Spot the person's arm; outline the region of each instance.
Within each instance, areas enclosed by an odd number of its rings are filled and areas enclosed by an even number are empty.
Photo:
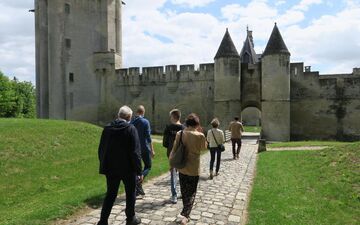
[[[153,157],[155,156],[155,152],[154,150],[152,141],[151,136],[151,129],[150,122],[147,120],[146,119],[145,126],[145,138],[148,144],[149,142],[150,146],[151,156]]]
[[[206,150],[207,148],[207,144],[205,136],[202,134],[203,139],[202,137],[202,143],[200,144],[202,144],[200,148],[202,150]]]
[[[242,124],[241,125],[241,132],[244,132],[244,128]]]
[[[131,153],[130,157],[131,157],[132,164],[134,168],[135,172],[137,176],[141,176],[142,174],[141,154],[141,147],[139,138],[137,130],[135,127],[131,127],[131,134],[132,140],[131,147],[132,145]]]
[[[221,129],[220,131],[221,135],[220,134],[221,138],[221,142],[220,143],[224,144],[225,142],[225,138],[224,133]]]
[[[169,146],[169,130],[167,125],[164,131],[163,138],[163,147],[168,148]]]
[[[105,138],[106,134],[105,133],[105,128],[102,132],[98,149],[98,158],[101,162],[102,160],[104,155],[105,149],[104,151],[105,145]]]
[[[210,132],[211,134],[210,130],[208,130],[206,138],[207,142],[210,142]]]
[[[177,131],[175,138],[172,149],[170,155],[171,157],[171,154],[174,150],[175,152],[175,150],[179,144],[179,140],[180,134],[181,131],[179,131],[178,133]]]

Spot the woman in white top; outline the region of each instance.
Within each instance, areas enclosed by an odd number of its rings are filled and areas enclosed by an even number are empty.
[[[214,118],[211,122],[211,124],[213,128],[207,131],[207,140],[209,144],[210,148],[211,159],[210,162],[210,179],[213,179],[213,167],[215,159],[215,155],[217,155],[216,164],[216,172],[215,176],[217,176],[220,168],[221,154],[221,149],[217,146],[224,143],[225,141],[224,134],[222,130],[218,129],[218,127],[220,123],[218,119]]]

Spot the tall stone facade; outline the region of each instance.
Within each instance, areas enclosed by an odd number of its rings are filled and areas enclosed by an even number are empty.
[[[105,88],[108,76],[114,75],[115,69],[121,69],[121,0],[35,0],[36,60],[37,113],[39,118],[45,118],[83,120],[95,123],[98,121],[98,109],[104,100],[101,91]]]
[[[35,0],[36,34],[37,109],[39,118],[45,118],[87,121],[98,124],[104,124],[115,118],[118,107],[125,104],[133,108],[140,104],[146,107],[146,116],[150,119],[154,132],[162,132],[169,118],[168,113],[173,108],[180,108],[185,116],[192,111],[200,115],[202,126],[209,127],[209,123],[214,116],[221,120],[221,127],[225,129],[234,116],[241,117],[242,111],[250,107],[259,109],[261,117],[262,135],[267,140],[278,141],[317,139],[360,140],[360,68],[354,68],[351,74],[319,75],[319,72],[313,72],[302,63],[290,63],[290,54],[276,23],[263,54],[255,54],[252,32],[248,30],[247,37],[239,55],[227,29],[212,63],[200,64],[198,68],[193,65],[121,68],[121,0]]]

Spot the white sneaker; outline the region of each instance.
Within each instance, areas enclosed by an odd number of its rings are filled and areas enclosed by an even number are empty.
[[[178,203],[177,202],[177,196],[172,196],[171,198],[171,202],[174,204]]]

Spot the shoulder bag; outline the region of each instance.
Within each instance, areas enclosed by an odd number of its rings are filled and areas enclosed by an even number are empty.
[[[222,144],[218,144],[218,143],[213,132],[213,130],[211,130],[213,137],[218,147],[221,151],[221,152],[225,151],[225,146]]]
[[[178,146],[170,153],[169,160],[170,165],[172,168],[181,169],[185,167],[186,165],[186,160],[187,152],[185,146],[182,141],[182,137],[183,131],[180,131],[180,137]]]

